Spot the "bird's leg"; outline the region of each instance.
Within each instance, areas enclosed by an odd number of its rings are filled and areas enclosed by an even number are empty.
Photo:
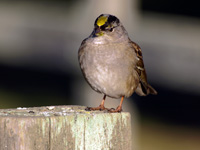
[[[100,105],[98,106],[102,109],[101,110],[107,109],[104,107],[105,99],[106,99],[106,95],[105,94]]]
[[[112,108],[108,110],[110,113],[121,112],[122,110],[122,106],[124,98],[124,96],[122,96],[121,99],[119,106],[115,109],[112,109]]]
[[[87,111],[98,110],[102,111],[100,110],[105,110],[106,108],[104,106],[105,101],[106,97],[106,96],[105,94],[101,103],[98,107],[87,107],[85,110]]]

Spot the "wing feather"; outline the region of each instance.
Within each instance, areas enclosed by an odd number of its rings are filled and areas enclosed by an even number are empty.
[[[146,72],[145,70],[143,60],[141,48],[140,49],[139,45],[134,42],[131,41],[131,43],[135,51],[136,55],[138,58],[138,59],[135,69],[137,71],[140,81],[138,87],[137,87],[135,92],[139,95],[141,96],[145,96],[149,94],[157,95],[157,91],[149,84],[148,85]]]

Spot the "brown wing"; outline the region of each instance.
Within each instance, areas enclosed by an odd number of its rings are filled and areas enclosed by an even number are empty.
[[[151,86],[151,85],[147,83],[147,77],[146,72],[144,66],[142,54],[141,48],[135,43],[131,41],[131,43],[133,47],[138,58],[138,61],[136,65],[136,68],[135,68],[137,72],[140,79],[140,82],[138,86],[135,91],[138,95],[143,96],[147,96],[145,95],[151,94],[156,95],[157,93],[157,91],[152,87]]]

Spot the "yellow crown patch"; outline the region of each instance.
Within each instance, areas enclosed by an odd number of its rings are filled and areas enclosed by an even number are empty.
[[[105,24],[108,19],[108,17],[106,16],[102,16],[98,18],[97,23],[97,24],[99,27]]]

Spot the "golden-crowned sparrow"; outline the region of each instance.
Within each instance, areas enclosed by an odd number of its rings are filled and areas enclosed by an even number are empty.
[[[147,83],[147,79],[143,61],[142,52],[139,46],[134,42],[129,39],[127,32],[118,18],[112,15],[108,14],[101,14],[96,20],[94,24],[94,30],[88,38],[84,39],[79,49],[78,56],[79,61],[82,72],[85,78],[91,87],[96,91],[104,94],[103,99],[99,107],[92,108],[88,106],[87,110],[105,110],[104,104],[106,96],[114,98],[121,98],[120,105],[115,109],[106,109],[110,112],[122,112],[122,104],[125,97],[130,97],[134,91],[141,96],[145,96],[149,94],[157,94],[156,90]]]

